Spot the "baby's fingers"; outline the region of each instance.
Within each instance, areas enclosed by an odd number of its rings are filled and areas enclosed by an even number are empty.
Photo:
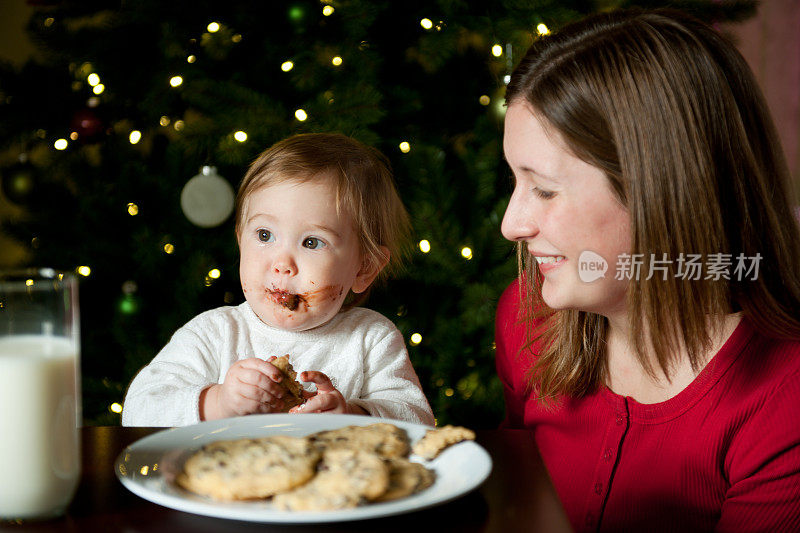
[[[249,387],[255,387],[275,396],[279,398],[284,395],[284,389],[268,377],[257,370],[246,368],[244,368],[239,370],[238,374],[234,377],[237,381]]]
[[[241,367],[255,370],[266,376],[275,382],[280,382],[284,378],[280,370],[269,362],[263,360],[258,358],[249,358],[243,360],[238,363]]]
[[[332,392],[336,390],[331,381],[326,374],[318,371],[304,371],[299,376],[301,381],[306,382],[311,382],[316,383],[318,392],[323,393]]]

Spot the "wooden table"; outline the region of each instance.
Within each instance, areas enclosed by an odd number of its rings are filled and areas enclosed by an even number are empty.
[[[0,524],[0,531],[27,532],[160,532],[179,533],[184,531],[200,533],[221,531],[235,532],[395,532],[418,533],[423,531],[512,533],[541,531],[546,532],[570,531],[570,527],[536,448],[531,432],[524,430],[477,430],[477,442],[487,449],[493,460],[493,469],[489,478],[476,490],[454,501],[421,511],[379,519],[316,525],[274,525],[228,520],[190,514],[154,504],[131,493],[116,478],[113,466],[117,456],[127,445],[162,428],[85,427],[81,429],[83,465],[82,478],[75,498],[64,517],[52,521],[20,524]]]

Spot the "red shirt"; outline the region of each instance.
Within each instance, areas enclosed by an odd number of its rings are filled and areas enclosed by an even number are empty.
[[[503,427],[532,429],[543,460],[575,531],[761,531],[776,532],[800,531],[800,341],[782,341],[763,337],[744,318],[729,339],[691,384],[673,398],[658,404],[641,404],[632,398],[618,395],[606,387],[581,399],[566,399],[554,409],[543,408],[531,395],[525,377],[534,357],[529,351],[519,354],[524,330],[517,317],[518,295],[516,281],[501,295],[496,322],[496,367],[504,388],[507,409]]]

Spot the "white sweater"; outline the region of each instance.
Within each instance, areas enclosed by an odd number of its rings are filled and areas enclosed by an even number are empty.
[[[223,382],[229,367],[238,360],[253,357],[264,359],[288,354],[295,371],[316,370],[325,373],[348,402],[360,406],[371,415],[433,425],[433,414],[409,359],[402,336],[392,322],[377,312],[363,308],[355,308],[339,313],[328,323],[307,331],[294,332],[277,329],[264,324],[246,302],[236,307],[222,307],[202,313],[178,330],[150,364],[144,367],[132,381],[126,395],[122,416],[123,426],[182,426],[199,422],[199,394],[208,385]]]

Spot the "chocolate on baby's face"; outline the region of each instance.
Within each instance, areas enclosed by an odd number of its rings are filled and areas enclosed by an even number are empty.
[[[308,305],[306,299],[301,295],[290,293],[286,291],[278,289],[274,289],[272,290],[267,290],[267,294],[279,304],[291,311],[296,311],[301,302],[306,308]]]
[[[261,320],[270,326],[295,331],[307,330],[325,323],[335,316],[350,290],[359,292],[365,289],[363,278],[360,244],[350,214],[336,209],[336,192],[331,180],[314,180],[306,182],[286,182],[274,184],[255,191],[246,201],[243,226],[239,240],[240,252],[240,276],[244,293],[248,303]]]
[[[276,288],[266,289],[267,298],[271,299],[276,303],[290,311],[305,312],[313,305],[317,305],[332,301],[337,301],[340,296],[344,293],[344,287],[329,286],[297,294]]]

